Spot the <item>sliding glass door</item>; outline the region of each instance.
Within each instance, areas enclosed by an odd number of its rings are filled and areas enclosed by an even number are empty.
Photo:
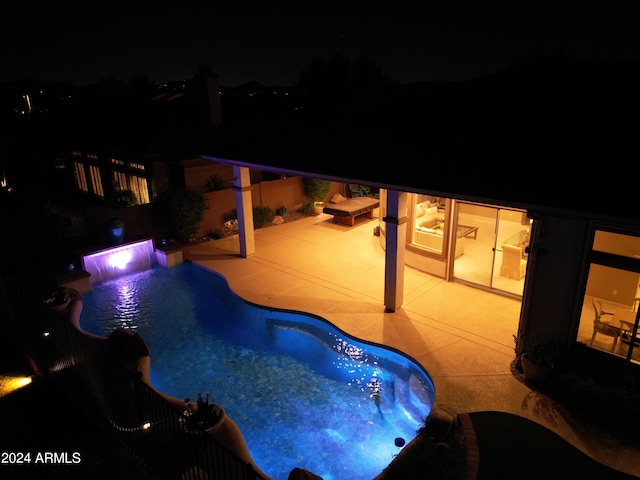
[[[457,232],[456,241],[464,243],[464,254],[455,258],[453,269],[453,278],[491,289],[499,290],[519,296],[523,295],[524,275],[526,265],[530,224],[524,212],[515,210],[462,202],[457,202],[455,220]]]

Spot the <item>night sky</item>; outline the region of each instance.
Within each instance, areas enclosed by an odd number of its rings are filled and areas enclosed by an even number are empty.
[[[4,5],[0,20],[0,81],[31,78],[45,82],[59,81],[87,85],[105,76],[127,81],[132,75],[148,75],[152,81],[159,82],[191,78],[201,64],[209,64],[220,77],[221,85],[233,86],[253,80],[269,85],[293,85],[302,70],[309,67],[312,59],[340,54],[350,58],[362,56],[375,60],[376,64],[400,83],[428,80],[465,80],[508,67],[519,56],[561,53],[591,61],[640,59],[640,18],[630,6],[636,2],[625,2],[624,6],[592,6],[593,2],[562,2],[455,1],[424,2],[402,9],[394,2],[394,10],[384,10],[369,2],[367,9],[360,9],[345,1],[338,10],[325,3],[311,4],[302,1],[296,10],[262,6],[257,9],[219,6],[219,2],[204,3],[204,10],[189,6],[191,2],[155,3],[131,0],[127,3],[78,1],[54,2],[22,2],[16,6]]]

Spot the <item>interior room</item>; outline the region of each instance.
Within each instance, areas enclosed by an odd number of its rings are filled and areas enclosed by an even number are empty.
[[[579,327],[577,341],[601,350],[623,356],[636,363],[640,360],[640,335],[637,330],[640,298],[640,273],[593,263],[590,267]],[[634,251],[633,243],[639,242],[637,238],[604,232],[597,232],[594,247],[610,252],[624,253],[625,244],[631,246],[631,251]],[[635,335],[635,340],[631,341]]]
[[[474,236],[466,235],[464,255],[455,258],[454,277],[461,280],[520,296],[523,290],[527,256],[528,241],[530,230],[530,221],[522,211],[458,202],[457,227],[471,226],[477,229]],[[505,252],[505,246],[512,249],[515,254],[515,264],[509,267]]]

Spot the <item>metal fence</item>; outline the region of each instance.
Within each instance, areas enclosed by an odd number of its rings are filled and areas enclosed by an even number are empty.
[[[114,439],[138,459],[152,478],[165,479],[175,479],[265,480],[264,476],[204,431],[186,427],[182,413],[126,368],[99,345],[85,336],[56,313],[44,307],[36,316],[38,320],[30,323],[28,335],[33,339],[31,355],[37,361],[39,368],[44,371],[98,423],[109,432]]]

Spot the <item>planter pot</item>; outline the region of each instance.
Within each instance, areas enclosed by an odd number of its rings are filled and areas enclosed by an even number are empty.
[[[213,410],[213,414],[205,420],[198,416],[197,411],[194,410],[193,417],[186,417],[185,427],[187,431],[197,431],[201,429],[210,434],[213,434],[221,425],[225,423],[226,415],[225,411],[221,406],[214,404],[210,404]]]
[[[535,383],[544,383],[554,374],[554,367],[552,363],[547,361],[540,363],[533,363],[525,352],[521,357],[521,365],[526,378]]]
[[[103,227],[105,237],[108,243],[112,245],[118,245],[123,243],[124,237],[124,232],[125,228],[124,223],[121,219],[117,218],[112,218],[104,222]]]

